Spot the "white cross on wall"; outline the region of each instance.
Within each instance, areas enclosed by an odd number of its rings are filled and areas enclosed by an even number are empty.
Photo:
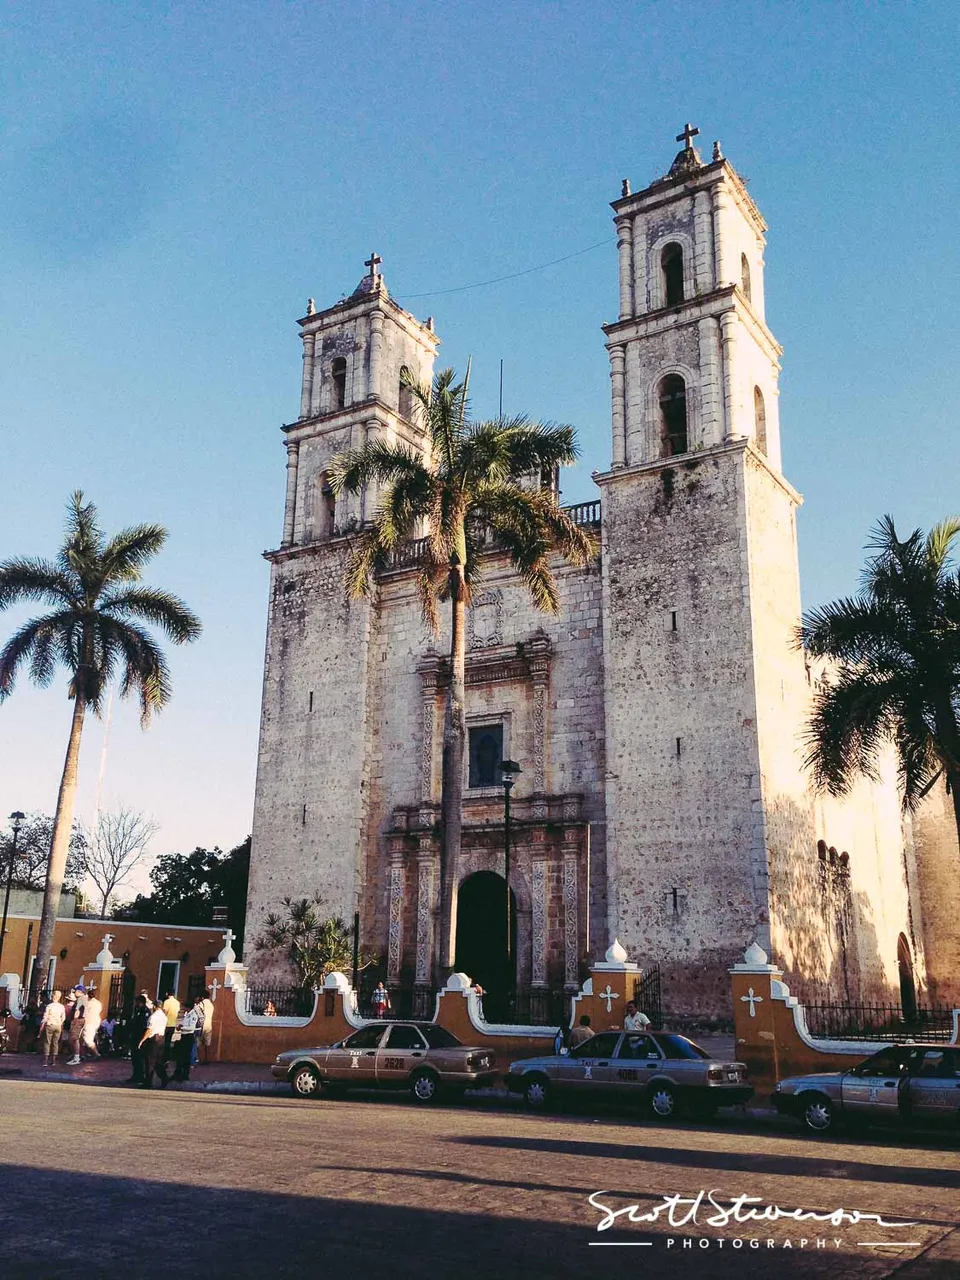
[[[210,986],[211,994],[211,999],[215,1002],[217,995],[217,993],[221,986],[218,979],[214,979]]]
[[[598,998],[606,1001],[606,1007],[608,1013],[612,1012],[612,1001],[619,998],[619,994],[613,991],[608,981],[606,990],[598,994]]]
[[[749,1016],[752,1018],[756,1016],[755,1009],[755,1004],[763,1002],[763,998],[759,996],[755,995],[753,988],[749,987],[747,995],[740,997],[741,1002],[749,1003]]]

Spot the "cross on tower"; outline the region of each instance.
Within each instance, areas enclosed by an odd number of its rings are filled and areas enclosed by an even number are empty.
[[[379,274],[377,269],[383,260],[376,252],[373,252],[370,259],[366,260],[364,265],[370,268],[369,274],[371,278],[376,278]]]
[[[698,127],[691,125],[689,122],[685,124],[682,134],[676,136],[676,141],[680,141],[684,142],[686,150],[692,150],[692,139],[699,135],[700,131]]]

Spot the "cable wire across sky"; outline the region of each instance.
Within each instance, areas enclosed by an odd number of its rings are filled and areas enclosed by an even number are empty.
[[[413,293],[401,293],[399,296],[407,300],[411,300],[433,296],[447,295],[493,285],[515,279],[567,261],[615,242],[614,238],[605,238],[605,240],[561,257],[529,268],[492,279],[443,289]]]

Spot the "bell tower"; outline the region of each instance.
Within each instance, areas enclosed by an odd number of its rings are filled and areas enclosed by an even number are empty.
[[[688,124],[669,172],[635,194],[626,181],[613,209],[619,248],[619,318],[603,327],[612,368],[612,466],[596,479],[603,492],[604,651],[609,929],[643,965],[659,960],[672,989],[690,1000],[724,1000],[726,968],[753,939],[777,954],[781,933],[770,878],[816,845],[795,727],[803,724],[808,694],[804,662],[793,641],[801,611],[794,511],[801,500],[782,475],[777,401],[780,349],[765,322],[763,279],[766,224],[738,174],[714,144],[712,161],[705,164],[692,143],[698,131]]]
[[[430,383],[439,340],[434,333],[432,317],[421,323],[392,300],[380,268],[383,259],[374,252],[365,264],[369,270],[351,295],[319,313],[310,298],[306,316],[299,320],[303,345],[303,369],[299,420],[285,427],[287,454],[287,484],[282,547],[303,546],[345,534],[368,520],[375,509],[376,493],[334,496],[329,481],[329,468],[335,456],[377,438],[430,452],[410,391],[400,387],[400,372],[406,367],[417,381]]]
[[[781,466],[777,405],[780,349],[765,322],[763,280],[766,225],[743,182],[715,142],[712,161],[705,165],[692,143],[699,130],[688,124],[676,140],[684,142],[667,175],[634,195],[625,179],[621,198],[613,203],[619,250],[619,320],[604,327],[611,365],[614,468],[651,462],[747,438],[778,472]]]

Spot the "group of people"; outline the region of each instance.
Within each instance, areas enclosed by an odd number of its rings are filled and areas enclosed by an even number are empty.
[[[555,1053],[559,1055],[563,1051],[577,1047],[593,1037],[595,1033],[591,1025],[590,1015],[581,1015],[577,1026],[571,1029],[568,1034],[564,1034],[564,1029],[560,1028],[555,1039]],[[643,1032],[651,1026],[651,1020],[637,1005],[634,1001],[628,1001],[623,1022],[623,1030],[630,1032]],[[618,1029],[611,1026],[611,1030]]]
[[[132,1014],[126,1025],[132,1068],[131,1082],[150,1089],[155,1076],[164,1087],[170,1080],[187,1081],[192,1067],[199,1062],[201,1048],[207,1063],[212,1040],[214,1007],[210,991],[205,991],[199,999],[190,998],[183,1004],[170,992],[156,1002],[143,990],[135,999]],[[79,1065],[85,1056],[101,1057],[101,1050],[115,1052],[118,1026],[116,1018],[103,1015],[103,1007],[94,987],[85,988],[81,982],[64,997],[59,989],[44,1003],[38,1030],[38,1040],[44,1067],[55,1066],[64,1034],[68,1038],[71,1054],[67,1065]],[[166,1065],[171,1059],[174,1065],[173,1076],[168,1074]]]

